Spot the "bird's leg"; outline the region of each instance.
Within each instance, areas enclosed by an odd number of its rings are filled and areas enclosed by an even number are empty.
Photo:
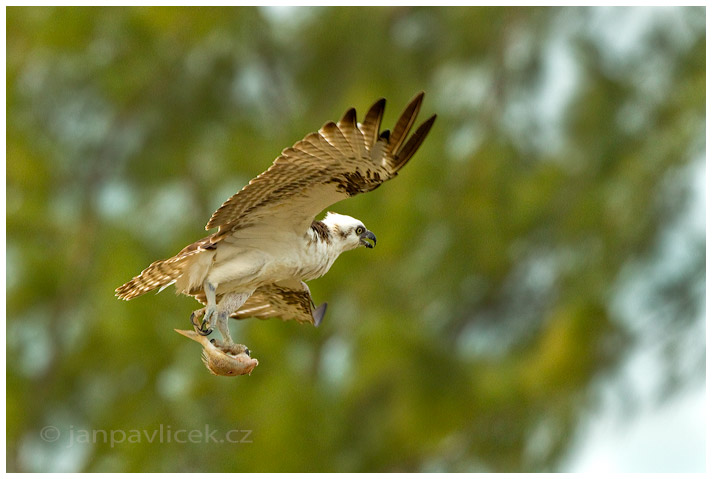
[[[231,336],[228,324],[229,312],[220,312],[218,315],[217,326],[219,331],[223,338],[223,340],[226,344],[230,345],[235,344]]]
[[[224,343],[229,346],[235,344],[232,339],[228,324],[228,320],[231,314],[236,311],[245,303],[252,293],[234,293],[225,294],[221,300],[217,308],[217,326],[219,331],[223,338]]]
[[[203,284],[203,288],[206,296],[206,306],[204,309],[204,315],[198,330],[199,334],[208,336],[212,332],[215,324],[217,311],[216,298],[216,286],[211,283],[206,279]],[[192,323],[193,321],[193,314],[192,316]]]

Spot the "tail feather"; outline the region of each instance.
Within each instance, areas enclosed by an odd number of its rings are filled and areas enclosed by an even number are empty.
[[[174,282],[182,273],[182,268],[185,258],[175,257],[165,260],[155,261],[130,281],[119,287],[115,291],[117,297],[124,300],[129,300],[144,294],[156,288],[164,288]]]
[[[186,267],[189,262],[189,258],[202,252],[215,250],[217,243],[223,238],[218,235],[211,235],[195,242],[182,249],[177,255],[167,259],[153,262],[138,275],[128,282],[115,290],[116,296],[121,299],[128,300],[137,297],[157,288],[163,289],[176,281],[183,273]]]

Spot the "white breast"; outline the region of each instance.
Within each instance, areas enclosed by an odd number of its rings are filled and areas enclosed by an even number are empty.
[[[293,235],[285,234],[268,238],[246,229],[234,236],[226,239],[218,245],[213,264],[207,275],[207,279],[218,287],[219,294],[223,290],[252,289],[262,284],[278,282],[288,279],[311,280],[322,276],[327,272],[338,256],[333,246],[308,235]]]
[[[235,245],[227,243],[221,243],[218,246],[214,261],[207,275],[208,281],[215,285],[221,285],[227,283],[235,283],[249,285],[260,279],[266,267],[271,261],[271,257],[263,251],[250,247],[239,247]]]

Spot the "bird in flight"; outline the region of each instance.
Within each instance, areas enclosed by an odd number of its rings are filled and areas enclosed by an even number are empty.
[[[222,344],[228,349],[234,344],[228,326],[228,318],[280,318],[319,325],[326,311],[326,303],[315,309],[306,281],[324,276],[341,253],[360,247],[373,248],[377,237],[355,218],[330,212],[321,220],[315,220],[316,215],[338,201],[373,190],[396,175],[420,147],[437,117],[432,115],[409,137],[425,95],[421,91],[408,103],[392,130],[379,131],[386,101],[382,98],[372,105],[361,123],[357,122],[355,108],[349,109],[337,123],[330,122],[283,151],[270,167],[222,204],[206,224],[206,230],[217,228],[216,232],[184,248],[173,257],[152,263],[137,276],[115,290],[120,299],[129,300],[153,290],[175,284],[177,292],[195,297],[205,307],[193,312],[191,319],[196,333],[207,337],[216,326],[223,338]]]

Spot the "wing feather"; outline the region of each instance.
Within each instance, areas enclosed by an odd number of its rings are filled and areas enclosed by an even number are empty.
[[[236,319],[243,319],[253,317],[261,319],[276,318],[284,320],[295,320],[301,323],[309,323],[319,327],[327,304],[322,305],[315,309],[308,286],[304,282],[300,282],[300,286],[296,289],[273,284],[264,286],[258,289],[239,310],[230,316]]]
[[[350,153],[356,158],[363,158],[367,157],[367,151],[363,134],[358,127],[356,119],[356,109],[350,108],[337,125],[345,138],[346,138],[350,145]]]
[[[342,156],[350,156],[353,152],[352,146],[342,132],[338,125],[333,122],[328,122],[319,130],[322,135],[331,145],[335,147]]]
[[[230,315],[236,319],[256,318],[261,319],[278,318],[284,320],[295,320],[301,323],[309,323],[318,326],[324,314],[325,304],[315,309],[308,285],[301,281],[286,283],[276,283],[264,285],[258,288],[238,310]],[[205,294],[201,291],[193,296],[204,305],[206,303]]]
[[[360,128],[365,139],[367,147],[376,143],[380,128],[386,101],[383,97],[381,99],[374,103],[365,116],[365,118]]]
[[[406,107],[399,118],[390,136],[388,152],[392,154],[398,151],[405,140],[418,115],[424,94],[423,92],[419,92]]]
[[[416,134],[408,140],[408,135],[415,122],[424,96],[422,91],[414,97],[402,112],[391,134],[387,131],[379,132],[385,105],[385,99],[378,100],[368,111],[361,126],[356,123],[356,110],[350,108],[337,123],[328,122],[317,132],[309,134],[290,148],[286,148],[268,169],[223,203],[206,225],[206,229],[219,228],[220,238],[225,234],[259,222],[297,231],[306,231],[314,217],[321,211],[340,200],[374,189],[384,182],[394,177],[421,145],[435,119],[435,115],[417,129]]]
[[[396,156],[398,163],[394,166],[399,169],[413,156],[425,139],[436,119],[436,115],[433,115],[425,122],[418,127],[416,131],[403,146],[398,152]]]
[[[320,152],[324,153],[325,156],[329,156],[332,163],[337,164],[341,163],[343,159],[343,155],[320,133],[313,133],[314,136],[310,136],[310,143],[314,145]]]

